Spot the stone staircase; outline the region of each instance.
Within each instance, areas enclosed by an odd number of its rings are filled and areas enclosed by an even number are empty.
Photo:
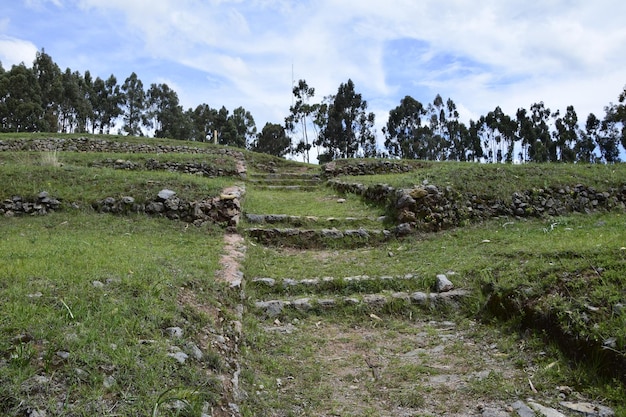
[[[364,312],[385,313],[407,309],[456,307],[466,294],[464,290],[455,290],[451,287],[425,290],[424,278],[413,274],[399,276],[363,276],[302,278],[296,277],[246,277],[246,292],[253,295],[252,306],[264,317],[275,317],[290,311],[321,314],[339,309]],[[402,230],[389,222],[382,209],[376,210],[361,202],[363,209],[370,214],[365,217],[335,217],[321,216],[314,212],[290,214],[290,207],[284,206],[284,213],[264,214],[247,212],[245,202],[243,221],[246,237],[262,245],[276,247],[287,247],[300,250],[350,249],[381,244],[402,235]],[[304,200],[314,193],[328,193],[328,198],[338,205],[343,200],[314,173],[293,173],[288,172],[252,176],[248,184],[248,190],[273,190],[272,198],[281,198],[275,193],[299,193]],[[264,196],[263,192],[253,194],[258,198]]]

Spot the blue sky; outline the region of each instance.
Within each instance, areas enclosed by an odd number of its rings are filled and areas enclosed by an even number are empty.
[[[251,112],[259,129],[267,122],[282,123],[291,105],[292,67],[294,80],[305,79],[316,91],[316,101],[336,92],[339,84],[351,78],[376,115],[378,129],[384,125],[388,113],[407,94],[424,103],[431,102],[437,94],[454,99],[465,121],[479,117],[500,105],[507,114],[542,100],[552,111],[574,105],[582,125],[590,111],[602,117],[604,106],[615,101],[626,84],[626,3],[622,0],[523,0],[382,0],[81,0],[2,0],[0,19],[0,59],[5,69],[22,61],[31,66],[35,53],[43,47],[59,66],[105,78],[114,73],[120,84],[134,71],[147,88],[151,83],[166,83],[177,92],[185,109],[205,102],[214,108],[242,106]]]

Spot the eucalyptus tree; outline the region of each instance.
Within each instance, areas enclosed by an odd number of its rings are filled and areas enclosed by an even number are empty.
[[[580,130],[578,124],[578,118],[573,106],[569,105],[563,117],[558,116],[555,120],[555,130],[553,133],[554,141],[556,145],[558,160],[562,162],[574,162],[576,159],[576,154],[575,147],[580,138]]]
[[[257,136],[256,140],[252,143],[251,150],[276,156],[281,157],[285,155],[290,151],[291,141],[287,135],[284,127],[279,124],[269,123],[269,122],[265,124],[262,130]]]
[[[375,117],[374,113],[367,113],[367,103],[360,94],[356,93],[354,84],[350,78],[346,83],[342,83],[339,87],[336,95],[330,97],[326,115],[326,123],[322,127],[317,143],[323,147],[326,152],[320,156],[320,163],[338,158],[347,158],[375,156],[376,150],[374,127]]]
[[[315,89],[307,84],[305,80],[299,80],[297,85],[293,87],[292,93],[295,98],[295,103],[290,108],[290,112],[289,116],[285,118],[285,129],[289,132],[298,140],[293,149],[295,154],[303,154],[305,162],[310,162],[310,150],[317,139],[318,133],[317,127],[315,122],[317,114],[322,106],[318,103],[311,104],[310,101],[315,95]]]
[[[590,113],[587,118],[584,131],[580,132],[580,137],[574,146],[574,150],[576,154],[576,161],[579,162],[589,163],[596,162],[596,156],[594,152],[597,145],[597,141],[601,125],[601,121],[592,113]]]
[[[98,76],[93,83],[93,92],[90,96],[90,100],[93,112],[92,129],[92,133],[109,133],[118,117],[122,115],[122,106],[125,100],[124,96],[115,76],[112,73],[105,81]]]
[[[143,136],[143,132],[141,127],[144,122],[145,118],[144,112],[146,108],[146,93],[144,89],[142,81],[138,78],[136,73],[132,72],[130,76],[123,82],[121,89],[123,93],[123,122],[122,131],[128,135]]]
[[[44,130],[47,126],[43,117],[45,113],[41,99],[41,90],[34,72],[23,64],[13,66],[10,70],[5,72],[0,78],[0,123],[3,131],[8,132],[32,132]]]
[[[64,93],[64,89],[62,83],[62,73],[60,68],[46,52],[43,48],[41,51],[37,52],[32,69],[38,85],[39,86],[41,106],[44,110],[44,114],[40,126],[43,131],[57,132],[58,128],[58,118],[59,104],[61,101]]]
[[[426,149],[428,144],[426,143],[425,138],[430,136],[430,131],[429,127],[423,124],[423,120],[426,116],[427,112],[422,103],[412,97],[407,95],[401,100],[399,105],[390,111],[387,123],[383,130],[385,137],[384,145],[390,156],[405,159],[425,159],[427,154]]]
[[[164,138],[185,139],[185,135],[189,133],[187,127],[186,117],[182,107],[179,103],[179,99],[177,93],[166,84],[154,84],[153,82],[147,92],[146,99],[146,116],[143,124],[150,129],[154,129],[154,136],[160,138]]]

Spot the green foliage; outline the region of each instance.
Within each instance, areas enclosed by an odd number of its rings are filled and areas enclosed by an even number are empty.
[[[375,118],[373,113],[367,113],[367,103],[360,94],[356,94],[354,84],[351,79],[342,84],[338,88],[337,94],[332,97],[327,109],[326,122],[321,129],[318,144],[324,147],[326,153],[321,157],[320,162],[326,162],[338,158],[373,157],[377,155],[375,144],[374,122]]]
[[[266,153],[272,155],[280,157],[288,153],[290,149],[291,143],[290,139],[286,136],[285,129],[280,125],[276,124],[266,123],[261,132],[258,136],[252,148],[254,152]]]

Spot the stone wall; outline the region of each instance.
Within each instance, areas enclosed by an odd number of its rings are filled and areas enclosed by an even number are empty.
[[[244,156],[242,152],[231,148],[210,148],[212,147],[205,148],[183,145],[174,146],[170,145],[143,143],[133,143],[109,140],[95,139],[85,137],[77,138],[56,138],[52,137],[45,139],[0,140],[0,152],[5,151],[37,151],[41,152],[52,151],[83,152],[133,153],[176,153],[199,154],[217,154],[228,155],[238,160],[243,160]]]
[[[134,143],[84,138],[55,138],[0,141],[0,151],[29,151],[44,152],[57,151],[80,152],[135,153],[177,153],[223,155],[233,157],[237,162],[232,171],[225,171],[205,163],[160,162],[154,159],[148,159],[144,166],[131,161],[107,159],[94,163],[94,166],[106,166],[118,169],[136,169],[165,170],[213,177],[223,175],[238,175],[244,177],[246,173],[243,152],[228,148],[202,148],[184,145],[176,146],[158,144]],[[91,206],[96,211],[116,214],[141,213],[175,219],[199,225],[210,223],[232,226],[238,223],[241,213],[240,201],[244,190],[237,190],[198,201],[184,201],[174,194],[162,192],[151,201],[137,202],[131,195],[117,199],[110,197],[94,202]],[[9,217],[23,215],[44,215],[51,212],[79,207],[78,203],[66,203],[59,197],[54,198],[44,191],[36,197],[15,196],[0,202],[0,215]]]
[[[186,201],[176,196],[175,192],[168,190],[162,190],[153,200],[138,203],[132,196],[126,196],[118,199],[110,197],[94,202],[91,206],[96,212],[117,214],[140,213],[152,216],[162,216],[174,220],[180,220],[199,226],[211,223],[226,226],[236,226],[241,216],[241,201],[243,190],[228,193],[198,201]],[[0,202],[0,215],[7,217],[26,215],[44,215],[53,212],[71,208],[80,209],[78,203],[64,204],[58,199],[49,196],[47,192],[43,192],[33,199],[27,199],[18,195]]]
[[[370,201],[374,201],[386,205],[390,212],[394,213],[398,222],[412,225],[419,230],[436,231],[498,216],[535,217],[547,215],[556,216],[574,212],[588,213],[601,210],[626,210],[626,183],[618,188],[612,188],[606,191],[598,191],[593,188],[579,184],[572,187],[536,189],[516,192],[507,200],[493,199],[471,194],[462,194],[449,187],[442,188],[434,185],[415,186],[411,189],[396,189],[387,185],[366,186],[362,184],[330,180],[330,185],[338,191],[357,194]]]
[[[161,161],[151,158],[142,163],[135,162],[128,160],[107,158],[100,161],[96,161],[91,164],[92,167],[105,167],[124,170],[138,170],[142,169],[149,170],[159,170],[197,175],[213,178],[223,176],[233,176],[242,175],[234,165],[230,170],[223,167],[217,167],[205,162],[183,162]]]
[[[321,167],[324,178],[331,178],[343,175],[354,176],[399,173],[405,173],[419,167],[421,163],[418,161],[413,161],[409,163],[405,161],[400,162],[385,160],[365,160],[356,162],[351,160],[344,163],[341,161],[333,161],[326,164]]]

